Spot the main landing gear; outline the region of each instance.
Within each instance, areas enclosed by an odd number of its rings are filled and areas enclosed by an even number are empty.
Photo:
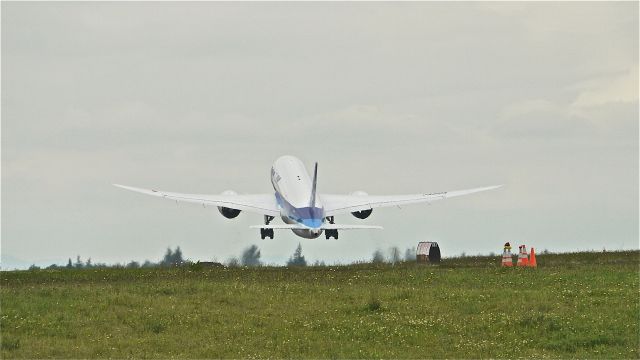
[[[274,237],[274,230],[272,229],[268,229],[262,228],[260,229],[261,239],[266,239],[264,238],[268,237],[271,239],[275,238]]]
[[[324,232],[325,232],[325,236],[327,240],[331,238],[332,237],[337,240],[338,238],[338,230],[336,229],[325,229]],[[330,224],[334,224],[334,218],[333,216],[330,216],[326,217],[326,219],[329,223]]]
[[[268,228],[261,228],[260,231],[261,239],[266,239],[264,238],[269,237],[271,239],[275,238],[274,237],[274,229]],[[264,215],[264,217],[265,225],[269,225],[269,224],[274,218],[274,216]]]

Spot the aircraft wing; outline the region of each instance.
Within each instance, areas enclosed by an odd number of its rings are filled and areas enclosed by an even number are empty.
[[[370,225],[351,225],[335,224],[331,224],[325,223],[319,227],[319,229],[328,230],[348,230],[371,229],[384,229],[380,226]],[[249,227],[251,228],[260,229],[258,228],[274,229],[278,230],[283,229],[291,230],[295,229],[302,230],[307,230],[312,229],[303,225],[293,224],[270,224],[268,225],[253,225]]]
[[[114,186],[128,190],[171,200],[205,205],[218,206],[261,214],[265,215],[278,216],[280,213],[274,194],[233,195],[217,195],[187,194],[138,188],[123,185],[113,184]]]
[[[401,206],[420,203],[430,203],[439,200],[481,192],[496,189],[503,185],[496,186],[491,186],[471,189],[427,194],[397,195],[387,196],[363,195],[340,195],[322,194],[320,195],[323,202],[326,216],[330,216],[352,212],[368,210],[375,208],[397,206]]]

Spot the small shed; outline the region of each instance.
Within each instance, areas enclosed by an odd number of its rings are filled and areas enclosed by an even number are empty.
[[[416,256],[417,263],[439,263],[441,259],[441,254],[439,246],[437,242],[419,242],[417,247]]]

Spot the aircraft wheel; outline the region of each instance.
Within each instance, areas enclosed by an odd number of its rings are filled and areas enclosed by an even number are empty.
[[[336,239],[338,239],[338,233],[337,229],[329,229],[325,230],[325,235],[326,239],[330,239],[332,237]]]

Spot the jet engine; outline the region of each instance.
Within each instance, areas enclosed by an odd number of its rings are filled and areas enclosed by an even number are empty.
[[[230,208],[218,206],[218,211],[226,218],[231,219],[236,217],[240,214],[241,210]],[[222,195],[237,195],[236,191],[228,190],[223,192],[222,191]]]
[[[370,216],[373,210],[371,209],[367,209],[369,210],[365,210],[353,212],[350,213],[355,217],[361,219],[365,219]],[[350,195],[355,196],[365,196],[369,195],[366,192],[362,191],[355,191],[350,194]]]

